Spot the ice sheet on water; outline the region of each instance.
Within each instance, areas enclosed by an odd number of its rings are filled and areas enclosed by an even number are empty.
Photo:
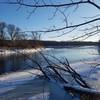
[[[49,100],[49,93],[48,92],[46,93],[42,93],[35,96],[29,98],[28,100]]]
[[[25,70],[27,71],[20,72],[16,72],[6,75],[0,76],[0,90],[2,87],[3,92],[4,94],[4,92],[14,88],[16,87],[13,87],[19,84],[22,84],[30,80],[33,80],[35,78],[36,74],[40,74],[38,75],[43,74],[38,70]],[[100,66],[97,67],[97,68],[93,69],[92,73],[90,73],[91,69],[92,69],[91,65],[86,63],[81,62],[78,62],[71,64],[71,68],[72,67],[79,73],[85,77],[86,76],[90,76],[88,77],[91,81],[90,80],[91,84],[93,80],[99,83],[95,83],[95,84],[94,88],[96,85],[97,88],[100,87],[100,83],[99,85],[100,81],[100,70],[98,68],[100,68]],[[31,74],[32,72],[34,74]],[[30,71],[31,73],[29,73]]]
[[[15,89],[17,85],[23,84],[29,81],[29,80],[33,80],[36,76],[37,75],[34,75],[38,73],[40,76],[41,72],[38,70],[25,70],[27,71],[19,72],[11,73],[7,75],[4,75],[0,76],[0,94],[5,93],[8,91]],[[34,74],[32,74],[28,73],[30,72]]]
[[[21,72],[17,72],[11,73],[7,75],[0,76],[0,87],[7,86],[15,85],[24,83],[30,80],[33,80],[36,76],[37,75],[41,75],[42,74],[41,71],[37,70],[28,70]]]
[[[73,68],[82,76],[83,76],[84,80],[85,78],[86,80],[92,87],[98,89],[96,90],[100,90],[100,65],[96,66],[100,61],[100,59],[96,59],[98,60],[89,61],[81,62],[72,63],[71,66]]]
[[[8,87],[4,87],[0,88],[0,94],[10,91],[16,88],[16,86],[10,86]]]

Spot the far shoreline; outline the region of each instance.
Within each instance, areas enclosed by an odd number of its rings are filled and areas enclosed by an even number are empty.
[[[38,40],[0,40],[0,48],[4,48],[9,49],[10,48],[14,49],[13,48],[25,49],[29,48],[27,49],[38,48],[42,48],[40,47],[45,48],[58,48],[56,47],[61,48],[72,47],[87,46],[99,46],[100,44],[99,42],[85,41],[52,41]]]

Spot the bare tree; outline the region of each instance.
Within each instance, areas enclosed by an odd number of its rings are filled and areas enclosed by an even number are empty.
[[[5,33],[6,34],[5,32],[6,24],[5,22],[0,22],[0,40],[2,40],[6,39]]]
[[[7,28],[10,40],[14,40],[14,39],[16,35],[15,30],[15,26],[10,24],[7,26]]]
[[[17,27],[14,25],[9,24],[7,27],[8,34],[8,38],[11,40],[18,40],[25,39],[26,35],[20,32],[21,29]]]
[[[40,40],[41,38],[41,34],[40,34],[36,32],[32,32],[32,40]]]

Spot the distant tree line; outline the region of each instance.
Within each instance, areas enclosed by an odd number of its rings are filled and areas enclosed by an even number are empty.
[[[24,39],[23,33],[22,35],[20,32],[21,29],[20,28],[15,26],[16,25],[10,24],[7,25],[5,22],[0,22],[0,40],[17,40]]]
[[[29,37],[28,34],[27,34],[23,32],[22,31],[20,28],[12,24],[7,24],[4,22],[0,22],[0,40],[13,40],[11,41],[16,40],[28,40]],[[40,40],[41,36],[42,35],[34,32],[33,31],[30,35],[32,36],[30,36],[31,38],[29,39],[34,40]]]
[[[13,40],[15,41],[8,40],[4,40],[2,41],[1,39],[0,43],[0,47],[8,47],[13,48],[11,47],[16,48],[16,47],[19,48],[39,48],[43,47],[46,48],[44,47],[49,48],[62,48],[66,47],[64,48],[68,47],[72,47],[87,46],[92,46],[93,45],[98,46],[98,42],[87,42],[75,41],[77,42],[73,41],[75,42],[69,41],[65,42],[63,41],[59,42],[55,41],[45,41],[41,40],[43,41],[39,40]]]

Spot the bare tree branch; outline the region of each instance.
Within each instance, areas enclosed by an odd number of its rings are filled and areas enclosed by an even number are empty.
[[[35,7],[42,8],[46,7],[44,8],[49,7],[55,7],[53,8],[58,7],[62,7],[74,5],[81,4],[88,4],[90,2],[88,1],[81,1],[77,2],[73,2],[69,3],[57,4],[42,4],[44,5],[40,4],[36,5],[33,4],[33,5],[20,2],[0,2],[2,4],[8,4],[21,5],[29,7]]]
[[[100,18],[96,18],[96,19],[91,20],[78,24],[66,26],[61,28],[51,29],[47,30],[43,30],[31,31],[22,31],[25,32],[38,32],[42,33],[47,32],[47,33],[52,32],[59,31],[71,28],[83,26],[87,24],[95,22],[100,20]]]

